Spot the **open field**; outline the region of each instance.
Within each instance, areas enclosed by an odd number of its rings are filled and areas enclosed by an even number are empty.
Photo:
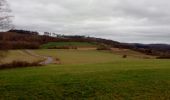
[[[138,58],[148,59],[151,58],[155,58],[157,57],[148,55],[135,51],[128,49],[122,49],[116,48],[112,48],[111,51],[113,54],[123,55],[123,54],[131,57]]]
[[[138,52],[127,50],[129,51],[124,51],[125,52],[123,53],[121,52],[124,52],[121,49],[119,52],[113,51],[105,51],[89,50],[59,50],[53,49],[51,50],[46,49],[42,50],[38,50],[32,51],[40,55],[51,56],[55,58],[59,58],[62,64],[79,64],[96,63],[102,63],[113,62],[121,60],[123,60],[125,59],[121,57],[124,55],[122,54],[127,54],[128,56],[128,60],[148,58],[153,58],[153,57],[145,55],[141,53],[136,53]]]
[[[82,42],[50,42],[48,43],[43,45],[40,47],[45,49],[53,47],[58,47],[71,46],[84,47],[94,47],[98,46],[94,43]]]
[[[57,49],[50,50],[44,49],[46,50],[40,50],[32,51],[40,55],[51,56],[55,58],[59,58],[62,64],[80,64],[95,63],[110,62],[115,60],[116,59],[122,59],[121,56],[117,55],[115,55],[111,53],[108,51],[104,51],[88,50],[55,50]]]
[[[9,69],[5,70],[0,70],[0,99],[5,99],[16,100],[20,99],[29,100],[66,100],[77,100],[86,99],[95,100],[93,99],[102,100],[170,100],[170,60],[146,59],[139,58],[135,56],[128,56],[128,58],[124,59],[121,54],[117,54],[110,52],[106,51],[84,50],[48,50],[35,50],[33,51],[38,54],[51,56],[55,58],[56,57],[60,59],[62,64],[60,65],[55,65],[53,64],[41,67]]]

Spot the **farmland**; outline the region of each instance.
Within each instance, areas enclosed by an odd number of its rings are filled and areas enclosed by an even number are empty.
[[[124,52],[129,56],[126,58],[122,58],[122,51],[111,51],[83,50],[59,50],[53,49],[51,50],[45,49],[40,50],[33,50],[31,51],[39,55],[50,56],[54,58],[58,58],[61,60],[61,64],[51,64],[40,67],[21,68],[1,70],[0,73],[0,99],[9,99],[13,100],[18,99],[48,100],[55,99],[61,100],[62,99],[71,100],[80,99],[86,99],[111,100],[117,99],[121,100],[137,100],[135,99],[144,100],[168,100],[170,97],[170,61],[167,59],[162,60],[151,58],[144,59],[148,55],[145,55],[131,51]],[[14,49],[15,54],[21,51],[15,51]],[[36,60],[40,58],[34,59],[31,60]],[[27,57],[31,57],[30,55]],[[5,58],[8,59],[8,57]]]
[[[85,47],[95,47],[98,45],[95,43],[81,42],[50,42],[46,44],[44,44],[40,47],[42,48],[47,49],[49,48],[56,47],[63,47],[72,46]]]
[[[88,0],[9,0],[0,0],[0,100],[170,100],[170,27],[170,1],[152,0],[149,1],[143,0]]]

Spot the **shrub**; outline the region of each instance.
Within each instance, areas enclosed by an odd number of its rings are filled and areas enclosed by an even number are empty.
[[[77,49],[77,47],[75,46],[62,46],[58,47],[50,47],[47,49]]]
[[[123,55],[122,58],[127,58],[127,55]]]
[[[4,42],[0,41],[0,49],[38,49],[40,44],[35,42],[31,42],[19,41],[10,41]]]
[[[170,56],[160,56],[158,57],[156,58],[158,59],[170,59]]]
[[[40,62],[34,62],[30,63],[25,61],[14,61],[10,63],[2,64],[0,65],[0,69],[14,68],[25,67],[30,67],[35,66],[33,67],[38,66],[42,66],[42,65],[38,63]]]
[[[56,58],[56,61],[60,61],[60,59],[58,58]]]
[[[77,47],[75,46],[71,46],[70,49],[77,49]]]
[[[55,64],[61,64],[61,62],[59,58],[56,58],[55,60]]]
[[[58,47],[50,47],[47,49],[69,49],[69,47],[67,46],[62,46]]]
[[[97,50],[111,50],[110,46],[109,46],[102,44],[104,45],[100,45],[98,48],[97,46]]]

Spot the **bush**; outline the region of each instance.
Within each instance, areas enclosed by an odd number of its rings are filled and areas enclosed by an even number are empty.
[[[75,46],[62,46],[58,47],[50,47],[47,49],[77,49],[77,47]]]
[[[61,64],[61,62],[59,58],[56,58],[55,60],[55,64]]]
[[[40,45],[39,43],[33,42],[17,41],[10,41],[4,42],[0,41],[0,49],[38,49]]]
[[[170,59],[170,56],[160,56],[158,57],[156,58],[158,59]]]
[[[10,63],[2,64],[0,65],[0,69],[14,68],[26,67],[30,67],[35,66],[33,67],[38,66],[42,66],[42,65],[38,63],[40,62],[34,62],[30,63],[25,61],[14,61]]]
[[[127,55],[123,55],[122,58],[127,58]]]
[[[111,50],[110,46],[104,45],[99,45],[101,46],[97,47],[97,50]]]

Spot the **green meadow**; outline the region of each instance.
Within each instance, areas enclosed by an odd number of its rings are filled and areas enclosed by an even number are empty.
[[[0,70],[0,100],[170,100],[170,60],[166,59],[163,60],[155,59],[149,56],[131,51],[123,52],[128,55],[127,58],[122,58],[122,51],[114,51],[112,52],[108,51],[86,50],[57,50],[53,49],[51,50],[43,49],[45,50],[32,50],[32,52],[40,55],[49,56],[60,59],[61,64],[52,64],[44,66],[39,67],[35,67],[21,68]],[[15,58],[15,54],[11,55]],[[18,52],[17,50],[12,52]]]
[[[85,47],[95,47],[98,45],[95,43],[81,42],[50,42],[46,44],[43,44],[41,47],[41,48],[46,49],[50,48],[51,47],[59,47],[68,46],[72,46]]]

